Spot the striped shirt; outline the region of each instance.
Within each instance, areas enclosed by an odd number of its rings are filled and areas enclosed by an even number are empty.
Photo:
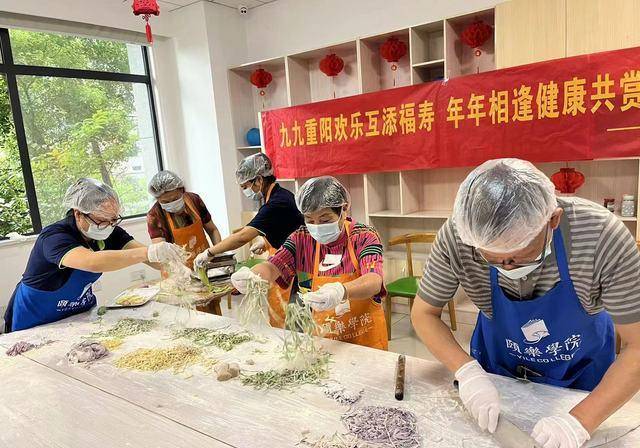
[[[278,268],[282,275],[278,280],[280,287],[286,287],[297,274],[300,289],[311,289],[312,278],[314,267],[316,242],[307,230],[306,226],[302,226],[285,241],[282,247],[268,260]],[[377,231],[372,227],[362,224],[352,222],[351,239],[358,262],[361,273],[375,272],[383,277],[383,257],[382,246]],[[318,274],[324,276],[335,276],[356,271],[348,251],[346,232],[343,231],[340,237],[332,243],[320,245],[320,265],[324,261],[327,254],[339,255],[339,262],[336,266]],[[385,292],[384,287],[376,298],[384,296]]]
[[[604,309],[609,313],[616,324],[628,324],[640,321],[640,258],[635,239],[623,223],[605,208],[587,200],[574,197],[558,198],[558,205],[564,210],[560,225],[569,264],[570,275],[581,304],[588,314],[596,314]],[[474,304],[490,319],[492,312],[489,267],[473,261],[471,247],[462,243],[452,220],[448,220],[440,230],[425,266],[418,293],[421,298],[433,306],[442,307],[451,299],[460,285]],[[499,284],[512,299],[526,300],[536,298],[546,293],[560,280],[555,254],[555,247],[552,252],[536,270],[521,279],[511,280],[499,274]]]

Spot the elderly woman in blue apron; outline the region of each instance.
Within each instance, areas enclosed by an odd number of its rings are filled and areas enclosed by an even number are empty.
[[[460,186],[455,202],[453,216],[440,230],[426,265],[412,313],[412,320],[418,334],[431,352],[455,374],[463,403],[483,430],[495,431],[500,411],[499,393],[487,372],[556,386],[591,391],[584,400],[564,413],[544,417],[535,425],[532,436],[542,447],[579,448],[589,439],[592,432],[640,389],[640,258],[634,238],[616,216],[597,204],[575,197],[556,197],[554,185],[544,174],[528,162],[515,159],[500,159],[486,162],[472,172]],[[462,286],[467,295],[480,311],[468,354],[458,345],[449,329],[440,319],[442,307],[453,297],[458,286]],[[615,359],[615,330],[623,339],[622,355]]]
[[[157,269],[161,263],[181,260],[180,250],[178,246],[165,242],[145,246],[137,241],[118,225],[122,220],[120,215],[122,208],[117,194],[111,187],[93,179],[82,178],[68,188],[63,202],[69,209],[65,218],[42,229],[34,245],[24,273],[13,294],[5,315],[5,331],[17,331],[57,321],[88,310],[97,304],[91,287],[101,276],[103,272],[114,271],[144,262]]]

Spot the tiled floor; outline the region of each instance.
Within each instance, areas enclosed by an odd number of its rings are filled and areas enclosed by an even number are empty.
[[[435,359],[416,335],[408,315],[401,313],[392,313],[392,326],[391,333],[392,337],[389,343],[389,351],[430,360],[435,360]],[[453,333],[456,339],[464,349],[468,351],[470,339],[473,331],[473,325],[458,323],[458,329]],[[234,318],[239,301],[235,301],[232,310],[228,310],[223,300],[222,307],[223,315]]]

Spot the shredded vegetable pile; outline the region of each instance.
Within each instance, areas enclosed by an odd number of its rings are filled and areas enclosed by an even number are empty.
[[[199,345],[204,346],[214,346],[226,351],[230,351],[238,345],[248,341],[252,340],[252,336],[247,332],[236,332],[224,333],[217,330],[205,328],[185,328],[183,329],[176,330],[172,333],[174,338],[186,338]]]
[[[156,325],[156,321],[146,319],[124,318],[118,321],[114,326],[107,330],[96,332],[92,334],[93,337],[110,338],[120,338],[120,339],[131,336],[150,331]]]
[[[362,440],[379,444],[383,447],[392,448],[417,448],[422,445],[420,436],[417,431],[417,420],[415,414],[409,411],[392,407],[367,406],[362,408],[348,412],[342,416],[342,421],[348,430]]]
[[[142,348],[126,354],[117,359],[114,364],[119,368],[134,370],[155,372],[163,370],[172,369],[173,373],[180,373],[190,366],[199,363],[202,359],[202,349],[190,346],[180,345],[174,347],[162,349],[150,349]]]
[[[323,379],[328,376],[328,357],[318,360],[315,364],[306,369],[298,369],[272,370],[262,371],[252,375],[242,377],[242,385],[252,386],[257,390],[266,389],[285,390],[305,384],[318,384]]]
[[[107,350],[112,351],[118,348],[123,344],[124,340],[121,338],[108,338],[100,341],[100,342]]]

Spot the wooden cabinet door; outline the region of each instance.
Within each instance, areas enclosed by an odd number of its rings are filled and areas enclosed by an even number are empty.
[[[495,24],[496,65],[498,69],[535,62],[565,57],[566,53],[566,0],[513,0],[496,5],[495,16]],[[584,0],[575,0],[579,2]]]
[[[640,23],[638,19],[640,12],[640,0],[566,0],[567,6],[567,56],[573,56],[577,55],[624,48],[636,46],[640,46]]]

